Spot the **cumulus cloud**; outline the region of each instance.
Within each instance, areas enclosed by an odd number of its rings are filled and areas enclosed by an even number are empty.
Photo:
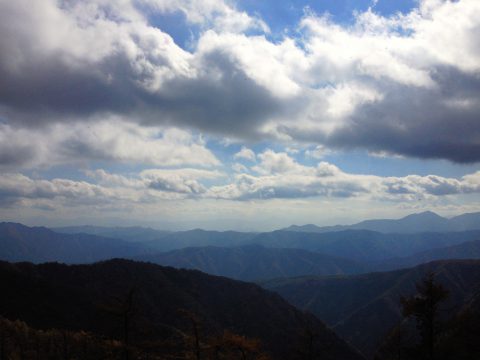
[[[191,129],[215,136],[221,135],[234,139],[293,141],[343,149],[364,148],[371,152],[426,158],[440,158],[462,163],[479,161],[480,71],[480,3],[476,0],[445,1],[423,0],[410,13],[385,16],[374,13],[374,7],[357,14],[353,25],[338,25],[326,16],[307,12],[298,27],[298,38],[285,37],[273,43],[265,34],[269,27],[259,18],[238,10],[233,3],[220,0],[199,1],[195,0],[134,0],[38,1],[0,1],[0,114],[11,126],[43,128],[60,123],[88,124],[113,114],[141,126],[162,126]],[[165,14],[183,12],[189,24],[198,24],[201,30],[191,52],[180,48],[168,33],[148,21],[152,13]],[[2,163],[28,162],[32,149],[19,142],[18,154],[11,145],[2,147]]]
[[[414,195],[429,195],[440,196],[447,195],[476,193],[480,191],[480,173],[478,172],[463,177],[459,180],[454,178],[444,178],[439,176],[431,175],[426,176],[410,175],[403,178],[388,178],[383,181],[387,194]]]
[[[479,72],[478,34],[480,24],[476,19],[480,11],[479,2],[466,0],[457,2],[443,1],[422,1],[419,8],[405,15],[397,15],[387,18],[377,15],[370,10],[357,16],[357,21],[351,29],[338,26],[325,17],[307,16],[302,24],[310,36],[306,42],[312,63],[311,81],[320,83],[327,81],[333,84],[335,91],[326,103],[332,105],[332,99],[338,98],[345,106],[335,106],[326,112],[340,112],[337,121],[324,121],[325,113],[320,112],[315,121],[288,127],[286,131],[290,136],[339,148],[365,148],[374,152],[383,152],[425,158],[441,158],[459,162],[478,162],[479,145],[478,136],[480,130],[474,119],[479,116],[480,103],[472,99],[479,98]],[[351,83],[362,86],[358,89],[351,88]]]
[[[86,175],[95,180],[103,186],[114,188],[128,188],[142,191],[151,189],[159,192],[192,195],[204,193],[207,190],[200,180],[209,180],[221,178],[224,174],[215,170],[206,170],[190,168],[184,168],[180,169],[150,169],[142,171],[138,174],[134,174],[129,176],[110,173],[101,168],[94,171],[85,171]]]
[[[321,159],[325,157],[329,152],[329,151],[326,147],[322,145],[319,145],[312,149],[308,149],[305,151],[305,155],[308,157],[310,157],[316,159]]]
[[[238,163],[234,163],[232,166],[232,168],[235,172],[240,173],[245,173],[249,171],[247,167],[245,165]]]
[[[70,204],[108,202],[117,200],[128,195],[112,191],[112,190],[86,182],[80,181],[74,181],[66,179],[41,180],[33,179],[18,173],[8,173],[0,175],[0,197],[4,203],[14,203],[23,199],[34,199],[38,200],[47,199],[58,199],[65,200]]]
[[[241,32],[250,29],[259,29],[266,32],[269,31],[268,26],[259,18],[248,14],[235,8],[231,2],[226,2],[222,0],[140,0],[139,3],[161,12],[166,13],[182,12],[190,23],[197,24],[205,27],[210,26],[220,31],[235,32]]]
[[[209,190],[208,196],[224,199],[246,200],[253,199],[269,199],[278,198],[282,199],[315,197],[319,196],[328,197],[351,197],[368,192],[368,177],[357,178],[344,173],[334,165],[324,162],[320,162],[314,167],[301,165],[286,153],[276,153],[270,149],[258,155],[260,163],[252,168],[258,175],[242,173],[236,175],[233,183],[220,186],[212,186]]]
[[[241,200],[278,198],[282,199],[316,197],[326,197],[339,198],[360,197],[371,200],[408,201],[417,201],[421,199],[431,199],[443,196],[476,193],[480,193],[480,172],[464,176],[459,179],[442,177],[434,175],[423,176],[413,175],[402,177],[384,177],[372,175],[363,175],[346,173],[334,165],[323,161],[314,166],[305,166],[298,163],[286,153],[276,153],[271,150],[268,150],[258,156],[261,161],[259,165],[252,168],[259,174],[257,175],[243,173],[235,175],[235,182],[225,185],[213,186],[209,189],[208,196],[216,197],[222,199],[232,199]]]
[[[234,155],[234,159],[243,159],[251,161],[255,161],[256,160],[256,156],[254,152],[250,149],[244,146],[242,146],[241,150],[235,154]]]
[[[254,166],[252,169],[257,172],[261,174],[273,174],[297,172],[301,172],[305,168],[296,162],[291,156],[284,152],[275,152],[269,149],[266,150],[266,151],[258,155],[260,161],[258,165]]]
[[[144,127],[116,119],[111,119],[92,123],[86,126],[76,123],[72,125],[58,124],[52,125],[46,128],[16,128],[6,124],[0,124],[0,167],[9,168],[24,168],[47,167],[62,164],[70,164],[85,161],[103,161],[163,166],[177,166],[194,165],[208,167],[221,164],[213,153],[207,149],[204,140],[185,131],[172,128]]]
[[[149,24],[144,14],[130,1],[121,2],[92,0],[67,2],[61,7],[53,0],[32,4],[21,0],[17,2],[0,2],[1,25],[0,56],[0,101],[3,114],[11,122],[40,126],[41,122],[60,121],[94,121],[99,114],[112,113],[121,114],[132,121],[150,124],[165,124],[197,128],[209,132],[226,133],[233,131],[237,137],[255,134],[255,125],[281,105],[268,90],[261,87],[250,77],[233,56],[222,50],[220,44],[214,45],[213,35],[201,43],[205,50],[192,54],[181,49],[166,32]],[[191,8],[207,9],[198,2],[150,2],[153,9],[169,11],[174,8],[187,11]],[[237,12],[220,1],[211,1],[212,12],[233,16]],[[225,35],[235,37],[232,32]]]
[[[207,170],[187,168],[183,169],[154,169],[144,170],[140,174],[132,175],[116,174],[100,169],[84,172],[92,181],[71,180],[62,178],[46,179],[39,179],[16,173],[4,173],[0,175],[0,199],[4,207],[8,205],[21,204],[26,202],[29,206],[57,208],[64,206],[70,207],[75,206],[106,206],[121,209],[126,205],[148,204],[163,200],[177,200],[199,195],[205,192],[207,188],[200,181],[222,178],[224,174],[215,170]]]
[[[166,192],[171,192],[181,194],[195,195],[205,193],[207,188],[198,181],[201,179],[215,179],[223,176],[223,174],[217,171],[211,171],[195,169],[163,170],[156,169],[154,170],[148,170],[141,172],[140,177],[145,181],[150,189]]]
[[[249,201],[268,203],[274,201],[304,201],[311,199],[315,201],[355,201],[371,206],[381,203],[416,206],[421,202],[424,206],[441,203],[445,206],[457,206],[459,196],[480,196],[480,171],[457,178],[442,177],[437,175],[392,177],[348,173],[334,165],[324,161],[311,166],[302,165],[286,154],[268,150],[258,155],[260,161],[256,169],[234,165],[236,173],[230,174],[215,170],[192,168],[170,169],[150,169],[135,173],[114,173],[101,169],[85,171],[89,181],[57,178],[45,179],[14,173],[0,173],[0,198],[3,209],[32,209],[49,212],[72,208],[89,213],[93,208],[105,215],[110,212],[124,212],[136,209],[140,212],[167,206],[176,206],[190,200],[199,200],[207,204],[215,199],[215,211],[221,211],[225,206],[230,209]]]

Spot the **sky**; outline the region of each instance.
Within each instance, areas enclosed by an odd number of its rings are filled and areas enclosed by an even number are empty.
[[[0,0],[0,219],[34,225],[139,225],[172,230],[195,228],[254,231],[270,230],[294,224],[347,224],[370,218],[395,218],[429,209],[447,217],[480,210],[480,0],[314,0]]]

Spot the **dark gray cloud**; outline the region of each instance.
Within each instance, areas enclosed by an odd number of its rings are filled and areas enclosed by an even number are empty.
[[[3,66],[0,59],[0,102],[12,111],[9,120],[26,122],[30,125],[37,125],[42,121],[50,121],[77,116],[86,117],[98,112],[126,112],[131,109],[140,101],[141,91],[133,87],[132,83],[128,81],[128,68],[115,65],[115,59],[109,59],[95,68],[87,67],[73,68],[62,60],[60,54],[53,54],[47,58],[41,60],[33,58],[17,72],[13,72]],[[123,73],[123,76],[115,76],[108,82],[107,77],[111,72]],[[0,51],[6,51],[0,47]]]
[[[35,155],[35,148],[32,146],[24,145],[14,146],[14,144],[7,144],[0,144],[0,168],[6,168],[13,167],[13,168],[25,165],[29,163]]]
[[[295,101],[286,102],[277,98],[266,89],[253,81],[237,63],[226,54],[219,51],[214,51],[206,55],[202,60],[202,68],[208,69],[207,73],[196,79],[178,77],[168,81],[164,87],[164,91],[152,94],[148,99],[149,106],[141,118],[151,124],[160,121],[164,121],[171,125],[193,127],[210,133],[223,134],[230,136],[248,138],[259,138],[258,129],[270,118],[281,115],[287,111],[294,111]]]
[[[359,106],[346,124],[327,135],[321,131],[317,133],[310,131],[306,133],[300,130],[285,129],[293,136],[308,141],[324,143],[334,148],[348,149],[363,148],[373,152],[387,152],[412,157],[446,159],[460,163],[471,163],[480,161],[480,78],[462,72],[452,67],[438,67],[432,71],[432,77],[437,84],[434,89],[404,86],[390,82],[380,84],[380,91],[384,97],[380,101]]]
[[[13,73],[1,66],[0,55],[0,103],[4,108],[3,114],[11,124],[22,126],[41,126],[42,124],[61,121],[85,121],[97,119],[108,114],[117,114],[146,125],[167,125],[196,129],[204,132],[246,138],[259,138],[258,130],[264,122],[273,116],[283,114],[288,106],[292,112],[294,103],[285,104],[246,75],[244,71],[225,55],[218,52],[209,54],[204,60],[204,66],[211,71],[198,78],[177,77],[166,82],[159,91],[151,92],[139,86],[130,65],[121,56],[108,58],[95,68],[71,68],[60,59],[54,56],[45,60],[39,64],[34,59],[23,67],[19,73]]]

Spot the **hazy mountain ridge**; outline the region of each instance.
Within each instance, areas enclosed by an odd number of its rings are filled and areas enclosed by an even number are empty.
[[[37,263],[52,261],[56,261],[68,263],[86,263],[118,257],[132,257],[143,253],[147,250],[142,246],[121,240],[86,234],[60,234],[44,227],[28,227],[21,224],[13,223],[0,223],[0,259],[10,261],[29,261]]]
[[[305,232],[316,232],[320,233],[327,232],[347,230],[368,230],[386,233],[406,233],[429,232],[456,232],[480,229],[480,212],[462,214],[449,219],[442,217],[431,211],[421,212],[423,213],[412,214],[399,219],[377,219],[367,220],[351,225],[320,226],[309,224],[301,226],[293,225],[282,230]]]
[[[420,252],[408,257],[400,258],[393,258],[383,262],[373,267],[377,271],[385,271],[416,266],[420,264],[437,260],[448,259],[480,259],[480,240],[475,240],[473,241],[464,242],[460,244],[446,247],[436,248]]]
[[[160,230],[138,226],[124,227],[109,227],[85,225],[83,226],[71,226],[52,228],[50,229],[56,232],[67,234],[76,234],[81,233],[113,238],[119,239],[132,242],[145,242],[159,239],[166,235],[172,233],[169,231]]]
[[[388,272],[382,272],[351,276],[309,277],[280,280],[264,283],[265,287],[276,291],[290,302],[301,309],[309,310],[328,324],[338,333],[362,351],[366,356],[371,357],[387,332],[392,327],[401,319],[399,297],[415,293],[415,283],[419,282],[426,273],[433,271],[436,275],[436,279],[452,292],[447,304],[446,308],[459,310],[477,296],[480,289],[480,260],[452,260],[450,261],[437,261],[412,268]]]
[[[366,272],[366,266],[347,259],[325,255],[300,249],[267,248],[260,245],[243,245],[245,246],[227,248],[223,247],[197,247],[171,251],[166,253],[139,256],[135,259],[181,268],[196,269],[214,275],[219,275],[241,280],[250,281],[283,277],[289,277],[313,274],[317,275],[348,274]]]
[[[322,233],[310,233],[286,231],[276,231],[257,235],[252,241],[267,247],[294,248],[300,248],[332,256],[347,258],[360,262],[372,262],[385,260],[395,257],[412,255],[418,252],[436,248],[459,244],[466,241],[471,241],[480,238],[480,230],[461,232],[404,234],[394,233],[388,234],[366,230],[343,230],[334,232]]]
[[[199,229],[195,229],[193,230],[174,232],[167,235],[159,239],[150,241],[144,244],[158,251],[169,251],[189,247],[212,246],[231,247],[244,245],[250,243],[252,239],[256,236],[256,233],[248,233],[233,231],[211,231]]]
[[[69,234],[57,233],[42,227],[28,227],[21,224],[9,223],[0,223],[0,259],[11,261],[30,261],[34,262],[57,261],[69,263],[87,263],[116,257],[133,258],[137,256],[194,247],[198,248],[212,246],[232,249],[245,246],[260,245],[266,248],[301,249],[322,254],[324,258],[320,256],[308,255],[317,258],[321,267],[327,256],[360,263],[377,263],[394,258],[412,256],[420,252],[432,249],[460,244],[464,242],[480,239],[480,230],[463,232],[404,234],[387,234],[364,230],[348,230],[326,233],[310,233],[286,231],[277,231],[257,234],[253,233],[225,232],[198,230],[170,233],[159,239],[151,241],[128,241],[87,234]],[[206,271],[216,273],[212,257],[210,265],[206,266],[207,250],[203,250],[203,260],[198,258],[193,265]],[[276,257],[271,257],[272,261],[270,266],[277,266],[278,271],[274,276],[281,275],[281,266],[275,265]],[[182,266],[186,264],[180,255],[177,265],[173,262],[168,264]],[[241,250],[223,250],[239,256]],[[238,258],[240,268],[245,261]],[[217,256],[216,262],[223,260]],[[296,258],[300,259],[297,252]]]
[[[63,328],[75,330],[81,329],[115,338],[120,338],[122,319],[113,315],[110,309],[118,307],[127,296],[132,293],[133,305],[131,324],[131,342],[161,338],[172,339],[179,333],[191,333],[191,322],[177,311],[181,308],[196,317],[201,325],[201,338],[209,334],[220,333],[227,329],[248,337],[261,339],[265,349],[273,354],[275,359],[290,359],[306,326],[318,335],[319,346],[329,344],[328,349],[323,349],[323,359],[362,359],[358,354],[313,316],[300,312],[276,294],[265,290],[256,285],[214,276],[191,270],[179,270],[152,264],[117,259],[90,265],[63,265],[54,263],[38,265],[27,263],[15,264],[0,262],[0,279],[4,290],[9,296],[0,297],[0,308],[6,318],[22,320],[37,328]]]

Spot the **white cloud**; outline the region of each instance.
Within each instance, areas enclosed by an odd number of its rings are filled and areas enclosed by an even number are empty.
[[[134,215],[137,220],[148,219],[159,221],[156,217],[160,216],[164,219],[185,219],[185,215],[208,219],[229,214],[239,217],[252,216],[259,222],[268,220],[265,216],[289,221],[293,218],[304,221],[312,221],[316,209],[329,208],[322,214],[332,216],[345,212],[357,219],[367,212],[371,217],[373,209],[381,216],[380,209],[403,213],[407,210],[440,209],[450,213],[475,210],[476,200],[480,194],[480,171],[457,178],[451,178],[432,175],[425,176],[411,175],[400,177],[386,177],[348,173],[327,162],[320,162],[314,166],[301,165],[292,159],[286,161],[285,153],[274,153],[270,150],[262,154],[265,165],[274,163],[280,167],[267,167],[268,171],[255,173],[244,167],[236,167],[237,173],[231,176],[216,170],[187,168],[181,169],[150,169],[137,173],[123,174],[113,173],[100,169],[85,172],[90,181],[64,179],[60,178],[48,179],[36,178],[16,173],[0,173],[0,212],[5,219],[17,214],[17,221],[29,215],[64,217],[85,218],[86,214],[99,217],[119,216],[122,220]],[[289,209],[288,216],[283,212],[286,205]],[[247,205],[255,201],[255,206]],[[268,209],[268,215],[263,211]]]
[[[190,23],[202,25],[204,27],[208,26],[213,27],[219,31],[230,32],[241,32],[250,29],[259,29],[263,31],[269,31],[268,27],[262,20],[255,16],[251,16],[245,12],[237,10],[232,2],[220,0],[139,0],[140,4],[148,5],[152,9],[164,13],[182,12]]]
[[[308,149],[305,151],[305,155],[308,157],[310,157],[316,159],[321,159],[323,158],[330,153],[330,150],[325,147],[326,146],[319,145],[312,149]]]
[[[268,149],[266,151],[258,155],[260,161],[258,165],[254,166],[252,169],[257,172],[261,174],[273,174],[295,172],[301,172],[306,168],[299,164],[291,157],[287,153],[283,152],[278,153]]]
[[[146,184],[148,188],[163,192],[169,192],[181,194],[194,195],[205,193],[208,189],[198,180],[206,179],[210,180],[220,178],[225,175],[217,171],[212,171],[196,169],[186,169],[170,170],[154,169],[152,170],[141,171],[140,176]]]
[[[412,196],[437,196],[475,193],[480,192],[480,173],[476,171],[476,173],[464,176],[460,179],[450,178],[446,178],[434,175],[422,176],[414,175],[410,175],[403,178],[386,178],[383,182],[383,184],[386,188],[386,192],[390,194]]]
[[[206,187],[200,181],[205,180],[213,180],[221,178],[225,175],[219,171],[186,168],[184,169],[149,169],[136,174],[129,175],[113,174],[101,169],[84,173],[95,182],[82,181],[60,178],[48,179],[38,179],[17,173],[4,173],[0,175],[0,199],[4,207],[23,205],[57,208],[77,206],[113,207],[117,206],[120,211],[127,206],[140,206],[166,200],[180,200],[206,192]]]
[[[114,118],[92,123],[87,126],[76,123],[72,125],[60,124],[51,125],[47,128],[15,128],[5,124],[0,124],[0,166],[9,167],[47,167],[60,164],[68,164],[85,161],[104,160],[121,163],[130,163],[163,166],[178,166],[193,165],[209,167],[221,164],[213,153],[207,149],[202,139],[194,136],[187,131],[171,128],[143,127]]]
[[[21,174],[15,173],[7,173],[0,176],[0,198],[7,203],[13,203],[22,199],[59,199],[64,202],[72,204],[109,202],[123,198],[128,197],[128,193],[114,191],[110,189],[83,181],[76,181],[58,178],[51,180],[33,179]]]
[[[241,150],[235,154],[234,155],[234,159],[245,159],[253,162],[254,161],[256,160],[256,156],[254,152],[250,149],[244,146],[242,146]]]
[[[240,173],[244,173],[248,172],[248,168],[244,165],[239,163],[234,163],[232,166],[232,168],[235,172]]]
[[[259,165],[252,168],[259,175],[253,175],[244,173],[235,175],[235,181],[230,184],[211,187],[207,195],[218,198],[243,200],[254,199],[268,199],[277,198],[284,199],[314,197],[341,198],[358,197],[371,200],[406,202],[417,201],[421,199],[432,200],[443,196],[476,193],[480,193],[480,172],[464,176],[460,179],[442,177],[434,175],[423,176],[415,175],[410,175],[403,177],[385,177],[370,175],[351,174],[344,172],[334,165],[326,162],[320,162],[315,166],[305,166],[300,164],[285,153],[276,153],[271,150],[268,150],[258,156],[261,161]]]

